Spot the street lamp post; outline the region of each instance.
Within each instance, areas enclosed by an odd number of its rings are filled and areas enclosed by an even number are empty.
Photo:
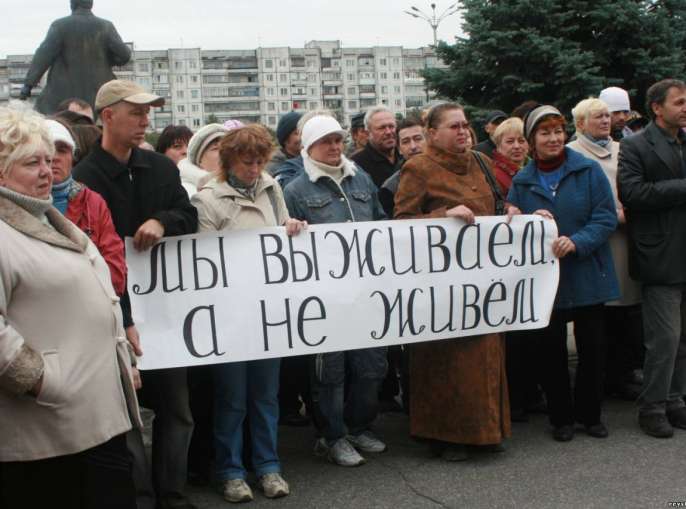
[[[429,15],[415,6],[410,7],[411,10],[405,10],[404,12],[412,17],[422,19],[428,22],[433,31],[433,45],[437,46],[437,30],[440,23],[449,16],[458,12],[459,8],[457,1],[445,9],[442,13],[437,15],[436,10],[436,3],[430,3],[431,10],[431,14]]]

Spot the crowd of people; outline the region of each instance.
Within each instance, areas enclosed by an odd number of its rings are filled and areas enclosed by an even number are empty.
[[[633,114],[628,92],[614,86],[581,100],[571,112],[572,129],[559,109],[530,100],[511,112],[491,111],[485,119],[486,139],[479,143],[464,107],[454,102],[436,102],[416,118],[399,119],[382,105],[354,116],[348,133],[330,111],[291,112],[280,118],[275,137],[263,126],[234,120],[205,126],[194,133],[184,125],[165,127],[154,148],[145,144],[150,109],[165,102],[132,82],[112,79],[101,87],[92,105],[76,98],[66,101],[47,119],[22,104],[0,108],[0,440],[0,507],[37,507],[175,509],[194,507],[186,495],[186,483],[218,483],[227,502],[247,502],[255,497],[247,476],[254,471],[257,488],[270,499],[289,495],[278,451],[278,425],[314,426],[314,454],[346,468],[364,464],[366,455],[383,453],[388,447],[373,424],[380,411],[404,411],[409,415],[411,435],[445,461],[467,461],[474,449],[500,454],[515,422],[526,422],[530,412],[547,412],[555,441],[570,442],[578,429],[601,440],[610,434],[601,412],[605,396],[636,401],[639,427],[650,437],[669,438],[686,424],[686,264],[680,257],[686,250],[686,112],[686,83],[671,78],[654,84],[646,93],[647,120]],[[417,218],[455,218],[470,224],[479,216],[501,215],[506,222],[517,214],[536,214],[556,222],[559,233],[551,249],[560,262],[560,281],[549,326],[536,330],[294,357],[138,372],[136,359],[143,351],[128,293],[123,238],[132,236],[134,249],[145,251],[164,237],[210,231],[282,226],[288,235],[298,235],[311,224]],[[139,405],[154,411],[150,462],[144,445]],[[572,323],[578,359],[572,384],[568,359],[568,326]]]

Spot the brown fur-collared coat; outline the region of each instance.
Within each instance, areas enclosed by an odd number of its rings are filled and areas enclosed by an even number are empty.
[[[410,411],[411,433],[416,436],[453,443],[478,445],[497,444],[510,435],[510,421],[505,364],[505,347],[500,333],[467,338],[433,341],[412,346],[410,361]],[[425,153],[414,157],[404,165],[395,202],[395,218],[414,218],[445,217],[446,210],[459,205],[467,206],[477,215],[494,215],[495,199],[472,151],[461,154],[447,152],[429,145]],[[490,159],[482,155],[483,160],[490,166]]]

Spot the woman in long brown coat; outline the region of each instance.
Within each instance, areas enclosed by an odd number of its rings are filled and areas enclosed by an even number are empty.
[[[467,338],[443,340],[413,345],[410,358],[410,411],[411,433],[416,436],[432,440],[433,447],[447,462],[467,459],[467,445],[486,446],[488,450],[502,451],[501,442],[510,435],[510,422],[503,339],[500,334],[489,334]],[[427,150],[407,162],[402,170],[399,187],[395,200],[395,218],[430,218],[455,217],[472,224],[475,216],[495,215],[497,200],[477,157],[490,169],[491,161],[485,156],[476,154],[467,148],[469,141],[469,124],[461,106],[451,103],[437,105],[430,112],[426,120]],[[519,212],[515,208],[507,213]]]

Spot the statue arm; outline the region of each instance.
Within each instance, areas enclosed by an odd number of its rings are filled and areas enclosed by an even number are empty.
[[[122,66],[129,62],[131,56],[131,51],[127,45],[123,42],[114,25],[110,23],[108,42],[108,52],[111,65]]]
[[[25,84],[33,88],[40,80],[43,75],[54,62],[62,50],[62,40],[58,29],[53,22],[50,28],[45,39],[35,53],[25,79]]]

